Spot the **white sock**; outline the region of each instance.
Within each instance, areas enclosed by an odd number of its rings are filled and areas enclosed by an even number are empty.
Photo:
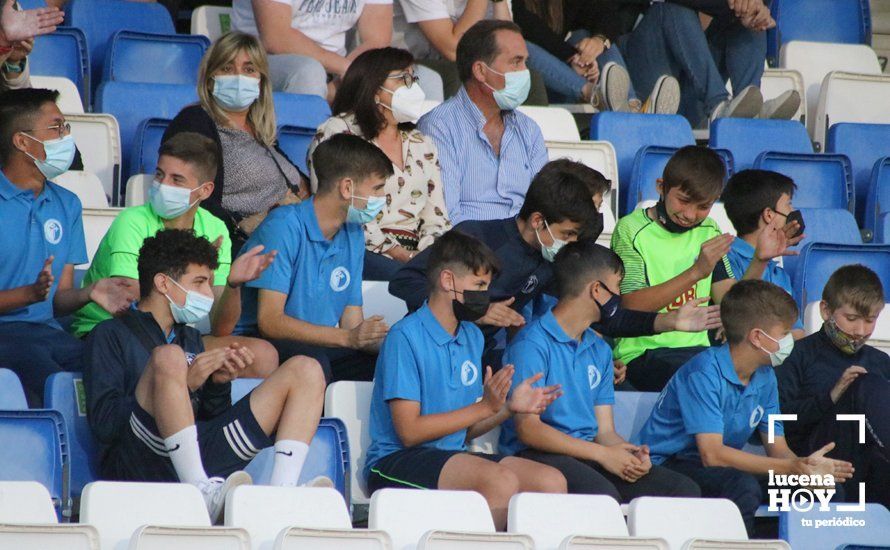
[[[164,443],[177,474],[181,482],[198,486],[208,481],[208,477],[204,469],[199,449],[197,429],[195,425],[191,425],[165,439]]]
[[[280,440],[275,443],[274,448],[275,452],[272,472],[271,476],[270,485],[275,486],[296,486],[310,446],[303,442],[292,440]]]

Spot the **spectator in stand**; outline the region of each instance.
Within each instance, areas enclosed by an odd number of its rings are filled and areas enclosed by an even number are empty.
[[[310,159],[317,145],[331,136],[342,132],[357,135],[377,145],[392,161],[394,174],[388,178],[385,187],[386,205],[378,216],[364,225],[366,250],[364,264],[364,279],[389,281],[401,265],[432,244],[435,239],[450,228],[444,197],[437,152],[433,141],[416,129],[415,124],[422,111],[424,95],[417,82],[413,57],[408,51],[392,48],[369,50],[357,57],[347,72],[333,104],[335,115],[322,124],[310,146],[308,155]],[[314,188],[318,185],[310,166]]]
[[[269,211],[277,205],[296,203],[309,196],[308,180],[277,145],[277,130],[267,56],[256,38],[243,33],[234,32],[221,36],[205,54],[199,70],[198,89],[199,103],[184,108],[175,118],[163,136],[163,142],[182,132],[196,132],[212,140],[216,146],[218,160],[212,193],[201,206],[226,223],[232,242],[233,256],[237,256],[243,244]]]
[[[530,85],[530,74],[526,64],[528,52],[519,27],[510,21],[484,20],[477,23],[463,35],[457,47],[457,63],[463,86],[458,94],[421,118],[418,125],[421,132],[431,137],[438,149],[448,215],[453,225],[465,220],[493,220],[516,215],[521,207],[531,180],[549,159],[541,130],[531,118],[516,110],[526,99]]]
[[[30,67],[27,61],[28,54],[32,51],[35,39],[31,38],[17,42],[6,48],[0,46],[0,91],[8,89],[31,88],[30,75]]]
[[[543,76],[550,100],[559,103],[588,102],[601,111],[641,112],[663,114],[676,114],[680,100],[679,84],[673,76],[663,75],[657,79],[645,104],[638,97],[626,68],[626,64],[617,44],[618,35],[607,35],[607,28],[614,28],[607,19],[615,18],[613,2],[569,0],[515,0],[513,4],[514,20],[522,28],[529,50],[528,65]]]
[[[672,74],[680,80],[682,93],[681,112],[695,126],[724,117],[789,119],[797,112],[801,99],[797,91],[789,91],[772,100],[764,102],[760,89],[766,54],[766,30],[775,26],[768,6],[761,0],[675,0],[668,2],[656,2],[651,5],[640,23],[621,43],[635,87],[639,89],[650,89],[663,74]],[[699,11],[713,17],[706,30],[702,29]],[[727,79],[732,83],[733,96],[726,90]]]

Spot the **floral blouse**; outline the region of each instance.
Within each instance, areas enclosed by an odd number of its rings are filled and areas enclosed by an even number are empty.
[[[387,180],[385,186],[386,205],[376,219],[364,226],[367,250],[381,254],[398,245],[412,251],[421,251],[431,245],[437,237],[450,229],[444,197],[437,151],[432,139],[416,130],[401,131],[404,170],[393,164],[394,175]],[[320,126],[309,148],[307,159],[313,193],[317,188],[317,180],[310,158],[318,144],[336,134],[345,133],[362,136],[353,114],[341,114],[330,118]]]

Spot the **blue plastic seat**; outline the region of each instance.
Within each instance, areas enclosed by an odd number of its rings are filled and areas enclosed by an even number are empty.
[[[287,125],[278,127],[278,144],[280,148],[287,156],[292,163],[300,169],[303,173],[308,175],[307,160],[307,153],[312,140],[316,133],[315,129],[302,128]]]
[[[850,245],[830,244],[815,242],[803,247],[798,261],[799,265],[792,278],[793,294],[801,310],[808,303],[821,299],[823,289],[830,275],[840,267],[851,264],[863,264],[876,272],[885,289],[890,287],[890,245]]]
[[[874,229],[874,219],[869,224],[869,214],[866,208],[873,168],[876,162],[881,158],[888,155],[886,144],[890,142],[890,124],[874,124],[841,123],[830,126],[826,148],[826,152],[846,155],[850,160],[853,173],[854,188],[857,220],[861,223],[864,228]]]
[[[314,131],[326,120],[331,116],[331,111],[327,101],[317,95],[296,94],[281,92],[274,92],[273,97],[277,126],[290,126]]]
[[[890,213],[890,157],[885,157],[875,162],[869,179],[869,186],[863,214],[864,220],[863,227],[874,231],[874,242],[890,242],[886,240],[879,240],[878,236],[890,234],[890,227],[887,227],[887,213]]]
[[[25,410],[21,411],[0,411],[0,481],[36,481],[47,488],[60,515],[66,515],[70,511],[68,474],[69,462],[68,445],[64,422],[60,413],[53,410]]]
[[[51,375],[47,380],[44,393],[44,402],[47,407],[59,412],[64,421],[69,443],[71,492],[72,497],[79,498],[85,485],[100,478],[99,446],[90,429],[86,414],[86,395],[81,374],[77,373],[62,372]]]
[[[808,244],[812,242],[856,245],[862,243],[861,234],[853,216],[850,212],[844,209],[800,208],[806,226],[804,231],[805,237],[794,249],[801,251]],[[793,281],[795,272],[798,268],[801,256],[784,256],[783,261],[783,267]],[[795,194],[795,204],[797,199]]]
[[[133,143],[133,148],[131,153],[128,177],[138,174],[154,174],[158,159],[158,153],[164,133],[171,122],[171,119],[151,118],[143,121],[138,126]]]
[[[841,208],[853,211],[853,194],[852,171],[850,161],[845,155],[831,154],[801,154],[768,152],[759,155],[754,168],[779,172],[793,179],[798,186],[793,201],[795,208]]]
[[[768,50],[768,57],[771,66],[776,66],[782,45],[793,40],[858,44],[871,44],[871,21],[869,0],[772,0],[771,11],[777,26],[767,32]]]
[[[622,213],[629,201],[627,190],[631,178],[634,159],[641,148],[647,146],[681,147],[696,144],[689,122],[684,117],[677,115],[643,115],[613,112],[604,112],[593,115],[590,130],[590,139],[610,141],[616,150],[619,176],[619,197],[620,209]],[[631,210],[635,204],[630,206]]]
[[[880,216],[879,221],[880,232],[875,232],[874,237],[874,242],[884,244],[890,244],[890,212],[886,212]]]
[[[0,368],[0,410],[27,410],[28,406],[26,396],[22,385],[18,377],[11,369]]]
[[[813,153],[813,147],[805,126],[798,121],[784,120],[722,118],[715,121],[710,128],[709,147],[728,149],[732,153],[736,170],[742,171],[753,167],[758,155],[766,151],[792,153]]]
[[[209,39],[201,35],[171,35],[153,34],[125,30],[114,33],[109,41],[103,72],[103,80],[134,82],[180,84],[196,85],[200,62],[210,45]]]
[[[66,20],[72,26],[82,29],[87,38],[92,75],[93,89],[102,81],[106,53],[109,49],[111,36],[117,32],[123,30],[161,34],[175,34],[175,29],[168,11],[162,4],[113,0],[73,0],[66,5]],[[145,59],[144,64],[145,68],[163,60],[155,59]]]
[[[119,122],[121,141],[121,150],[126,153],[132,152],[137,130],[142,121],[153,118],[173,119],[184,106],[197,102],[196,86],[173,84],[155,84],[120,82],[103,82],[97,91],[95,111],[113,114]],[[122,164],[122,174],[132,174],[129,165],[129,155],[125,155]]]
[[[90,80],[91,70],[87,41],[82,29],[70,27],[60,27],[53,33],[37,37],[35,41],[34,49],[28,57],[31,73],[35,75],[66,77],[74,83],[80,93],[85,109],[89,108],[91,84]]]
[[[864,512],[836,511],[834,503],[831,507],[831,511],[820,511],[818,505],[808,512],[792,511],[779,513],[779,538],[786,540],[794,549],[819,550],[834,550],[844,548],[852,549],[858,545],[862,545],[867,548],[881,548],[890,546],[890,512],[882,505],[875,503],[866,503]],[[860,526],[843,525],[831,526],[824,524],[816,528],[814,522],[834,519],[836,517],[842,520],[848,517],[857,522],[865,522]],[[809,525],[803,525],[802,519],[808,519]],[[868,497],[868,486],[865,493]]]
[[[643,426],[650,416],[657,402],[659,396],[659,392],[645,392],[617,391],[615,395],[615,403],[613,407],[613,415],[616,433],[622,436],[626,441],[639,442],[639,435]]]

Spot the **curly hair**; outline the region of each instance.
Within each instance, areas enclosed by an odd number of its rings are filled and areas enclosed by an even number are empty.
[[[154,286],[154,278],[158,273],[162,273],[176,280],[184,275],[189,265],[205,266],[214,271],[218,268],[218,251],[210,241],[203,237],[199,237],[191,230],[168,229],[160,231],[153,236],[145,239],[139,253],[138,264],[138,271],[141,299],[149,296]]]

